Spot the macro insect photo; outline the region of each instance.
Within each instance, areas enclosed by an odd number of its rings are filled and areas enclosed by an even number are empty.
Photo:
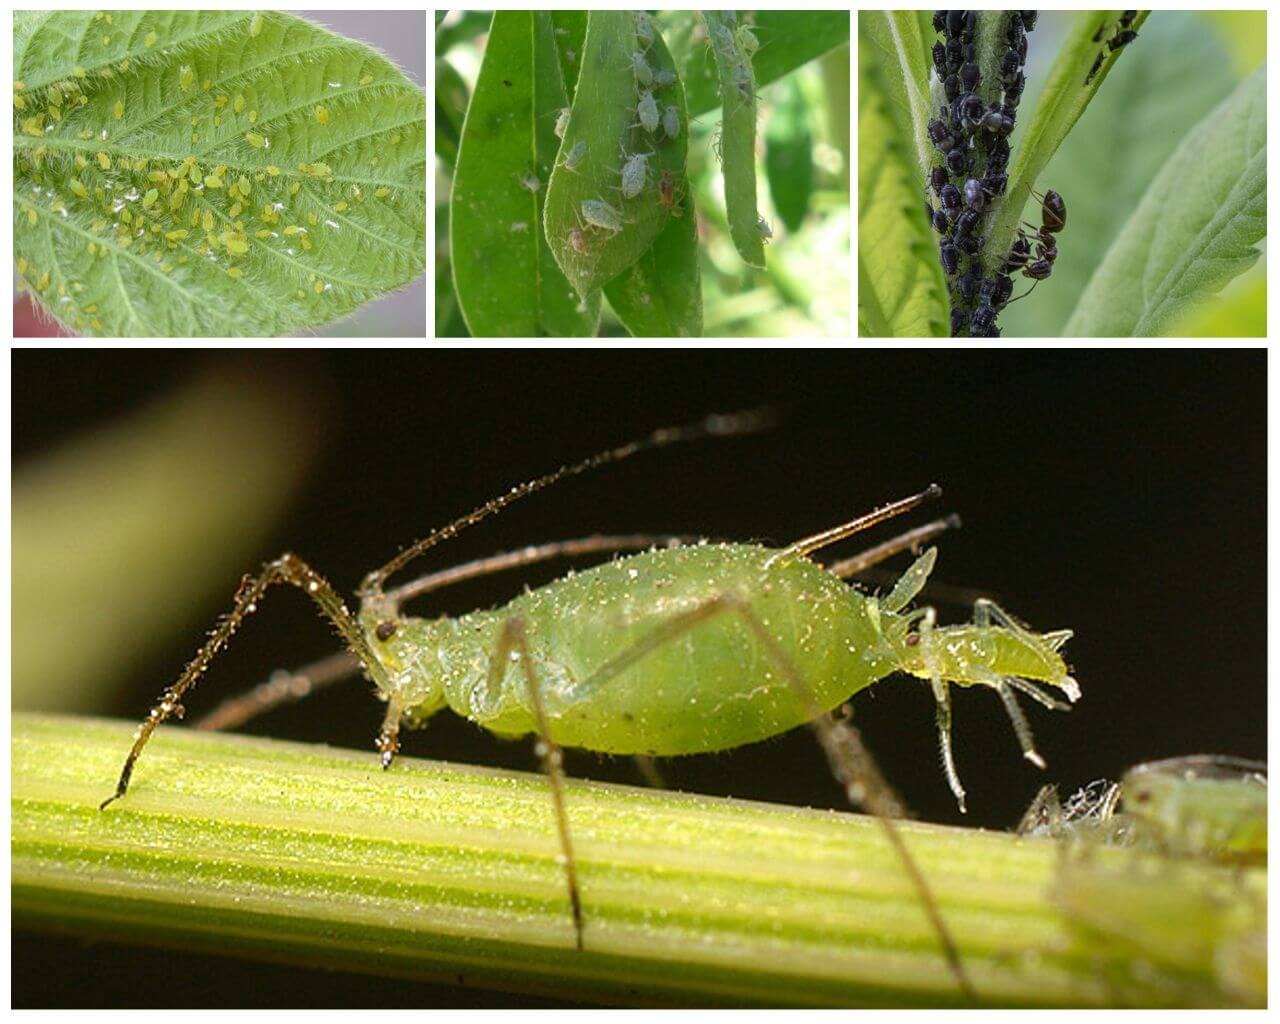
[[[14,12],[14,256],[18,279],[14,331],[19,336],[155,337],[232,337],[312,334],[425,336],[425,14],[421,12],[122,11],[48,10]]]
[[[596,11],[436,12],[435,330],[438,337],[847,337],[851,331],[848,297],[851,223],[849,212],[850,17],[845,11]]]
[[[1265,637],[1250,616],[1204,612],[1264,604],[1265,352],[934,353],[932,373],[904,379],[901,353],[636,352],[260,353],[16,351],[14,369],[12,835],[16,1006],[562,1006],[583,1004],[909,1006],[1249,1005],[1257,1002],[1255,907],[1265,900],[1265,870],[1219,857],[1259,851],[1256,793],[1207,789],[1210,774],[1129,769],[1203,752],[1256,761],[1265,757]],[[1118,814],[1144,821],[1140,846],[1064,851],[1080,815],[1071,794],[1098,778],[1123,780]],[[1045,784],[1063,795],[1056,833],[1013,832]],[[1178,945],[1165,867],[1209,938]],[[1092,926],[1120,897],[1143,942]],[[72,956],[76,979],[54,988],[43,982]],[[974,410],[999,410],[999,429],[977,429]]]
[[[859,13],[859,337],[1260,337],[1266,334],[1266,281],[1266,11],[868,11]]]

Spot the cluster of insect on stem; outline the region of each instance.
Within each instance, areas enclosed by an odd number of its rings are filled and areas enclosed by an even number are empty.
[[[751,26],[745,23],[738,24],[735,10],[718,11],[718,17],[710,23],[709,40],[719,67],[726,99],[724,107],[726,119],[745,105],[754,111],[755,97],[755,83],[752,62],[761,45]],[[757,214],[756,229],[762,241],[767,243],[773,236],[772,228],[764,217]],[[717,157],[723,161],[720,145],[721,136],[717,135],[715,149]]]
[[[1134,10],[1122,11],[1115,34],[1106,41],[1105,48],[1099,51],[1084,81],[1085,86],[1089,85],[1100,70],[1108,52],[1115,53],[1137,38],[1137,32],[1131,28],[1138,12]],[[1102,41],[1110,22],[1104,19],[1092,37],[1093,42]]]
[[[1037,11],[987,12],[934,11],[933,26],[942,37],[931,50],[937,80],[932,93],[939,102],[939,116],[930,121],[926,130],[939,161],[930,168],[926,192],[926,215],[939,236],[939,258],[948,282],[952,336],[968,331],[972,336],[999,337],[996,316],[1012,295],[1012,280],[1002,265],[987,273],[983,264],[984,220],[1008,187],[1007,168],[1011,152],[1009,138],[1015,126],[1018,106],[1024,89],[1028,31],[1035,29]],[[1000,17],[1003,43],[985,74],[979,63],[977,36],[980,18]]]

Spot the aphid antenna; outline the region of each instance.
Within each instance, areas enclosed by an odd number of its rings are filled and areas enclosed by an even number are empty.
[[[776,412],[768,406],[754,409],[710,416],[697,422],[657,430],[642,439],[596,453],[588,458],[519,484],[432,532],[403,550],[381,567],[366,575],[356,593],[364,602],[385,599],[382,587],[388,578],[433,548],[514,503],[562,481],[623,460],[640,452],[715,437],[730,437],[758,433],[771,429],[776,423]]]

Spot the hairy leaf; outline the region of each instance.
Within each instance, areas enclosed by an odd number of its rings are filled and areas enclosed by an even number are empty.
[[[1024,207],[1046,166],[1077,122],[1118,60],[1141,42],[1113,51],[1092,38],[1105,22],[1107,35],[1115,32],[1116,22],[1114,12],[1092,11],[1077,14],[1049,73],[1033,114],[1024,126],[1025,111],[1020,115],[1005,197],[991,205],[983,257],[985,265],[994,265],[1003,259],[1012,244]],[[1086,83],[1100,49],[1105,54],[1101,69]],[[1131,27],[1140,30],[1150,11],[1140,11]]]
[[[762,86],[781,79],[797,68],[848,42],[850,30],[850,15],[845,11],[784,10],[740,12],[740,22],[748,25],[760,45],[752,60],[756,86]],[[721,96],[715,62],[707,36],[694,12],[669,10],[660,16],[663,31],[683,77],[690,115],[696,116],[721,106]]]
[[[758,212],[755,158],[756,126],[756,98],[752,59],[727,12],[707,11],[704,15],[706,30],[712,42],[711,48],[717,66],[722,102],[720,149],[726,208],[731,238],[740,255],[748,265],[760,268],[765,266],[761,220]]]
[[[892,121],[894,136],[912,145],[920,169],[918,175],[922,183],[933,158],[926,128],[931,115],[928,88],[930,67],[921,16],[911,11],[864,11],[859,13],[860,69],[873,79],[886,104],[884,112]]]
[[[615,312],[631,334],[637,337],[696,337],[702,334],[702,294],[698,258],[696,217],[691,202],[685,200],[681,217],[672,216],[649,250],[625,272],[606,285],[604,290]]]
[[[1091,279],[1065,331],[1076,336],[1151,336],[1161,334],[1192,301],[1213,294],[1256,261],[1259,252],[1254,246],[1266,233],[1266,66],[1260,68],[1191,131],[1170,157]]]
[[[425,267],[425,101],[421,90],[381,54],[291,15],[259,12],[130,11],[19,11],[14,18],[15,113],[14,245],[19,271],[57,319],[81,333],[102,335],[276,335],[323,324],[416,277]]]
[[[1115,66],[1086,116],[1075,126],[1043,173],[1038,187],[1058,189],[1068,204],[1069,217],[1051,279],[1038,286],[1031,300],[1010,304],[1000,316],[1005,336],[1039,336],[1060,334],[1095,268],[1182,136],[1237,85],[1227,53],[1215,34],[1205,32],[1202,16],[1186,12],[1161,12],[1147,21],[1132,57]],[[1093,186],[1100,167],[1106,167],[1105,188]],[[1162,53],[1178,53],[1177,62],[1157,58]]]
[[[456,293],[467,324],[473,336],[593,335],[598,322],[599,300],[580,304],[564,275],[560,272],[541,232],[546,184],[556,152],[555,120],[566,101],[550,14],[530,11],[495,12],[480,73],[468,110],[452,189],[450,245]]]
[[[632,61],[638,48],[633,13],[625,11],[592,11],[589,19],[579,78],[570,116],[550,177],[545,210],[545,235],[559,265],[581,295],[587,296],[634,264],[650,247],[665,226],[670,211],[659,202],[657,183],[665,172],[682,181],[687,150],[688,121],[679,78],[667,86],[646,88],[638,83]],[[641,122],[640,102],[648,95],[659,115],[674,107],[677,135],[671,139],[660,122],[654,130]],[[622,170],[631,157],[645,156],[643,187],[630,198],[622,192]],[[643,56],[652,75],[676,70],[660,34]],[[614,225],[593,224],[583,204],[607,204],[606,218],[616,218]],[[572,170],[565,162],[575,153]]]

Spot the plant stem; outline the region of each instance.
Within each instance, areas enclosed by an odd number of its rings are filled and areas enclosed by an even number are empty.
[[[96,805],[110,793],[134,727],[121,722],[18,714],[12,725],[12,906],[15,925],[402,977],[444,979],[586,1001],[732,1005],[955,1005],[962,1001],[911,887],[874,819],[571,780],[566,791],[585,913],[585,951],[577,953],[547,786],[541,777],[401,758],[390,772],[377,771],[374,754],[164,728],[146,750],[128,796],[101,812]],[[906,822],[899,827],[933,888],[983,1005],[1101,1005],[1114,998],[1099,968],[1124,969],[1123,954],[1104,945],[1083,952],[1047,894],[1061,854],[1055,842]]]

